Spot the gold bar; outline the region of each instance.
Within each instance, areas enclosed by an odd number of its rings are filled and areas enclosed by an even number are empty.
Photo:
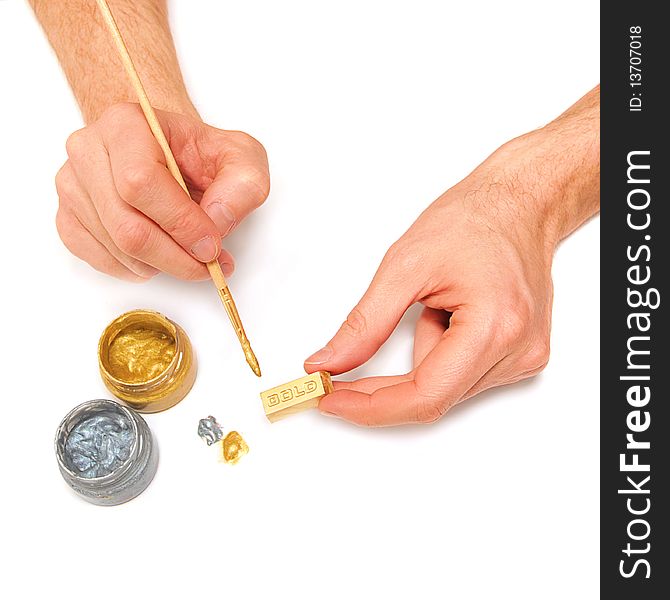
[[[319,371],[306,376],[262,392],[261,397],[266,415],[269,421],[274,422],[282,418],[309,408],[317,407],[321,398],[327,394],[334,392],[330,374],[325,371]]]

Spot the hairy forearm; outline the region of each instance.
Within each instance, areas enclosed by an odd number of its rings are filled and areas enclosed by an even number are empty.
[[[87,123],[96,120],[107,107],[119,102],[137,100],[99,13],[96,0],[29,0],[61,64]],[[164,110],[197,116],[197,112],[190,100],[183,81],[170,31],[165,0],[107,0],[110,6],[153,105]]]
[[[554,245],[599,211],[600,200],[600,90],[598,85],[556,119],[544,127],[514,140],[503,148],[503,159],[509,158],[505,150],[516,157],[512,164],[521,166],[512,170],[508,180],[524,194],[538,217],[537,226],[546,233],[550,245]],[[508,170],[502,162],[501,170]]]

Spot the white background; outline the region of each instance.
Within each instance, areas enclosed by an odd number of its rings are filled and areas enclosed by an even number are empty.
[[[96,590],[85,597],[220,598],[596,598],[598,593],[598,521],[599,221],[593,220],[561,246],[554,261],[555,297],[551,364],[533,381],[480,395],[432,426],[368,431],[309,412],[270,426],[263,415],[258,392],[302,374],[302,360],[327,341],[364,290],[385,251],[428,203],[464,176],[502,142],[553,119],[599,80],[598,2],[592,1],[311,1],[171,1],[173,27],[186,79],[203,117],[216,126],[247,131],[266,144],[274,180],[270,200],[229,239],[238,268],[230,283],[265,376],[260,381],[250,374],[212,285],[183,283],[163,276],[139,286],[108,279],[67,254],[53,226],[57,202],[52,178],[65,157],[64,138],[82,125],[75,103],[44,38],[23,1],[0,1],[0,167],[2,171],[0,364],[2,369],[2,510],[2,598],[75,597],[80,590]],[[160,444],[161,460],[155,481],[140,498],[118,508],[101,508],[81,502],[63,483],[54,458],[53,436],[60,419],[79,402],[108,395],[97,373],[96,344],[103,327],[119,313],[139,306],[159,310],[180,323],[190,335],[201,361],[194,391],[177,408],[146,418]],[[252,451],[236,467],[222,464],[196,435],[197,421],[209,413],[246,436]],[[409,369],[415,309],[410,312],[386,347],[354,375],[395,374]]]

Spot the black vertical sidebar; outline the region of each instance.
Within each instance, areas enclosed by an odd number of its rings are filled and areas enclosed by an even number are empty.
[[[670,508],[670,487],[667,480],[670,467],[670,404],[666,379],[670,374],[667,316],[670,295],[667,284],[670,256],[667,206],[670,202],[670,128],[667,113],[670,109],[670,72],[666,66],[670,55],[670,29],[661,14],[662,3],[641,0],[634,2],[601,2],[601,412],[601,597],[641,600],[670,597],[670,555],[668,523]]]

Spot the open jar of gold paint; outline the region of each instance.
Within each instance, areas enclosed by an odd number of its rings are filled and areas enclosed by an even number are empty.
[[[101,376],[110,392],[136,410],[145,413],[161,412],[177,404],[188,394],[194,383],[197,369],[196,358],[189,338],[181,327],[160,313],[148,310],[134,310],[121,315],[108,325],[101,336],[98,347],[98,359]]]

